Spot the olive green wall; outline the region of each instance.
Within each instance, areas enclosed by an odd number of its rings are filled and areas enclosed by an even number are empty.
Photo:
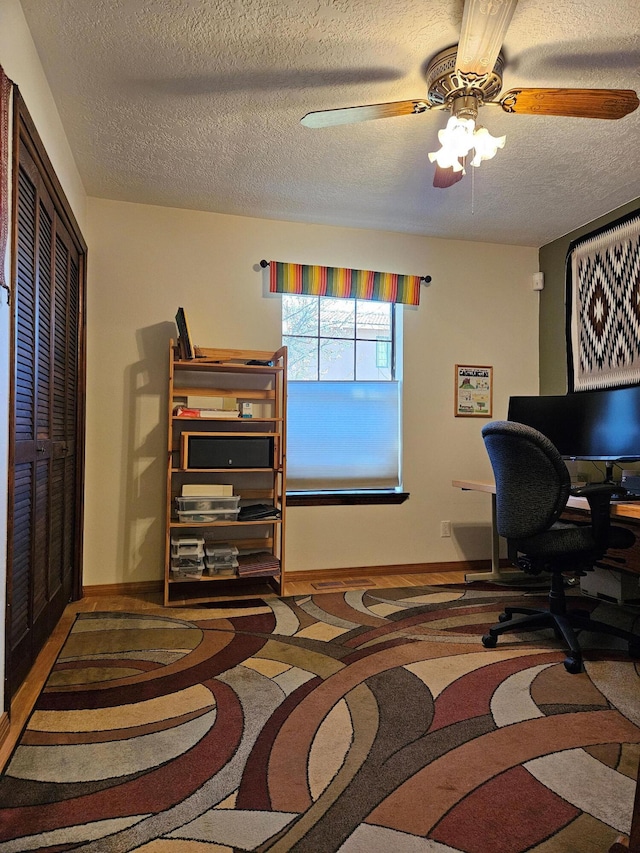
[[[565,305],[565,260],[569,245],[573,240],[630,212],[640,208],[639,198],[586,225],[542,247],[539,252],[539,268],[544,274],[544,288],[540,295],[539,334],[539,346],[540,394],[564,394],[567,390],[567,355],[565,331],[566,314]]]

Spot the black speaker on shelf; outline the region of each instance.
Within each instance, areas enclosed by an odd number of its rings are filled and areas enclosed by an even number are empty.
[[[205,434],[190,434],[184,437],[186,441],[186,451],[183,466],[188,469],[226,469],[249,468],[272,468],[274,457],[274,438],[270,436],[244,436],[240,437],[224,436],[213,436]]]

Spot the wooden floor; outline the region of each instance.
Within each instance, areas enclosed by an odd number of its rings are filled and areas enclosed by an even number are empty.
[[[171,614],[172,609],[162,608],[162,593],[158,592],[107,596],[86,595],[82,600],[68,604],[55,630],[38,657],[29,674],[12,701],[8,735],[0,746],[0,768],[4,768],[11,754],[61,648],[72,626],[77,612],[118,611],[133,612],[141,610],[159,610]],[[404,587],[464,582],[464,571],[452,572],[398,575],[393,575],[337,581],[299,581],[286,584],[285,595],[317,594],[349,589],[364,588]]]

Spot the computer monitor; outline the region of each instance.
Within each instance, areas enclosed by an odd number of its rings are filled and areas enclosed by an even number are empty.
[[[629,388],[574,392],[563,396],[514,396],[509,399],[508,419],[529,425],[537,429],[549,438],[564,458],[611,462],[640,461],[640,385]]]

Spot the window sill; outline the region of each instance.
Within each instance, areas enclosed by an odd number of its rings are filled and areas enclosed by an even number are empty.
[[[298,492],[287,492],[286,500],[288,507],[307,506],[352,505],[401,504],[411,496],[408,492],[402,492],[394,490],[357,490],[345,491],[324,491],[314,492],[310,491]]]

